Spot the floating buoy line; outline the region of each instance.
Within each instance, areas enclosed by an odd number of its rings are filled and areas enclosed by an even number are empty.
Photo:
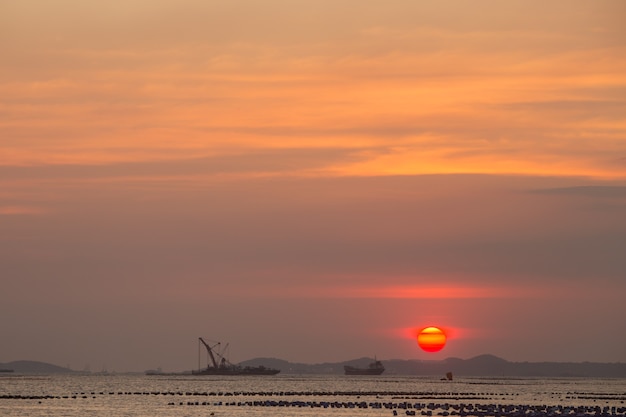
[[[73,393],[66,395],[16,395],[6,394],[0,395],[0,400],[34,400],[39,401],[67,399],[86,400],[106,396],[142,396],[185,397],[185,400],[168,400],[167,405],[177,407],[200,406],[221,407],[273,407],[296,408],[345,409],[373,409],[388,410],[394,415],[400,415],[485,416],[499,416],[503,417],[524,416],[565,416],[588,417],[608,416],[626,417],[626,394],[584,393],[552,393],[556,396],[563,396],[570,401],[581,400],[619,403],[621,405],[582,405],[578,406],[560,405],[525,405],[500,403],[514,400],[517,394],[461,392],[363,391],[293,391],[221,392],[173,391],[86,391]],[[334,397],[336,400],[305,400],[306,397]],[[367,402],[361,397],[370,397]],[[287,399],[291,397],[301,397],[297,399]],[[498,403],[488,402],[498,399]],[[208,397],[217,397],[211,401]]]

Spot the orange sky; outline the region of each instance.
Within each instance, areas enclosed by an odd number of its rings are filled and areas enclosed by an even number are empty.
[[[620,2],[574,3],[569,8],[518,3],[503,6],[492,2],[480,12],[445,3],[438,6],[409,2],[380,5],[358,2],[303,4],[248,2],[132,2],[128,5],[87,5],[74,1],[48,3],[26,1],[4,6],[2,44],[9,63],[2,68],[3,162],[8,165],[59,164],[99,164],[164,160],[247,153],[251,149],[339,149],[347,153],[342,159],[317,161],[313,171],[319,175],[369,175],[477,172],[592,176],[606,178],[625,178],[624,163],[618,159],[624,151],[624,90],[626,67],[623,39],[626,34],[617,16],[625,12]]]
[[[3,285],[15,293],[15,303],[0,308],[1,321],[14,340],[0,359],[47,359],[56,363],[105,361],[132,368],[138,354],[132,346],[159,333],[137,318],[117,334],[105,300],[131,315],[169,317],[149,304],[151,297],[170,307],[172,317],[189,324],[176,332],[183,347],[168,345],[178,358],[159,350],[141,366],[184,367],[185,344],[202,335],[248,344],[235,329],[272,321],[283,331],[298,335],[298,320],[312,329],[309,338],[335,338],[341,349],[312,352],[295,340],[286,341],[271,332],[261,345],[241,355],[272,355],[300,361],[339,360],[365,355],[416,357],[405,339],[379,336],[399,329],[438,324],[454,329],[465,344],[451,342],[437,357],[492,353],[514,360],[626,360],[625,336],[615,336],[605,349],[586,345],[565,354],[559,345],[543,352],[523,347],[533,319],[543,320],[542,335],[557,327],[574,341],[575,322],[590,321],[620,327],[624,309],[604,305],[594,313],[577,311],[568,301],[623,293],[626,199],[626,6],[622,1],[481,2],[266,1],[134,0],[101,2],[24,0],[0,4],[0,241]],[[93,337],[60,327],[52,354],[34,348],[46,324],[27,312],[30,300],[37,300],[34,309],[60,320],[80,313],[101,323],[107,338],[125,338],[128,351],[84,353],[92,349],[87,342],[64,356],[64,341]],[[190,317],[219,315],[201,302],[204,294],[234,316],[215,329]],[[535,312],[519,312],[525,306],[543,304],[550,293],[566,313],[558,317],[541,307]],[[343,317],[332,330],[322,324],[335,314]],[[480,345],[477,335],[489,334],[497,341]],[[506,320],[525,330],[513,338]],[[488,307],[503,309],[500,320],[491,317]],[[258,318],[252,306],[267,309]],[[42,288],[41,295],[28,294],[31,288]]]

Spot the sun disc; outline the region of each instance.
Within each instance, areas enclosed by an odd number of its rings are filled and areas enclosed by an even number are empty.
[[[421,349],[427,352],[437,352],[444,348],[447,339],[445,333],[438,327],[431,326],[423,329],[418,333],[417,338],[417,342]]]

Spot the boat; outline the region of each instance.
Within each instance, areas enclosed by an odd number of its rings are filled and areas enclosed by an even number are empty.
[[[206,348],[210,361],[205,368],[201,368],[199,363],[199,369],[192,371],[192,375],[223,375],[227,376],[244,375],[277,375],[281,370],[266,367],[264,366],[242,366],[230,363],[224,356],[224,353],[219,348],[221,344],[220,342],[215,342],[211,347],[201,336],[199,339],[199,348],[203,346]],[[216,359],[217,356],[220,360]]]
[[[370,363],[367,368],[359,368],[348,365],[344,366],[345,375],[379,375],[383,373],[385,369],[381,362],[375,359],[374,362]]]

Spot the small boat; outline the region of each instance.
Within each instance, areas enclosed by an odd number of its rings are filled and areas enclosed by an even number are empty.
[[[383,373],[385,369],[381,362],[375,359],[375,361],[369,364],[368,368],[359,368],[348,365],[344,366],[345,375],[379,375]]]
[[[206,349],[211,362],[204,368],[192,371],[192,374],[197,375],[223,375],[227,376],[236,375],[274,375],[279,374],[280,370],[264,367],[266,366],[255,366],[257,367],[247,366],[244,367],[230,363],[218,349],[221,343],[217,342],[212,346],[206,342],[200,336],[199,341]],[[215,358],[219,356],[219,361]]]

